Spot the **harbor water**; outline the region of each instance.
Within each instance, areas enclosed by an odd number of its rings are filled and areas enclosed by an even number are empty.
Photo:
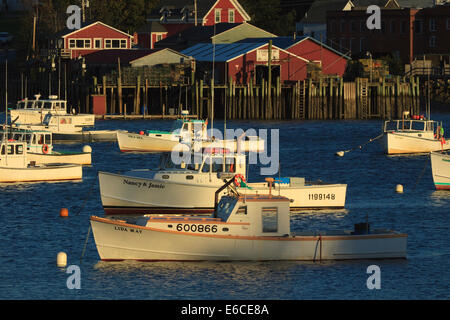
[[[83,168],[83,180],[78,182],[7,184],[0,186],[0,232],[1,236],[0,257],[0,299],[64,299],[71,300],[88,299],[189,300],[340,299],[450,299],[450,191],[435,191],[432,179],[429,155],[386,157],[378,140],[338,157],[334,153],[362,145],[381,133],[382,120],[355,121],[227,121],[227,128],[279,129],[280,175],[348,184],[346,206],[344,210],[305,211],[292,214],[292,230],[308,230],[353,229],[354,224],[368,220],[373,228],[393,229],[408,234],[407,260],[374,260],[309,262],[100,262],[92,234],[89,230],[89,216],[95,215],[103,216],[97,175],[98,171],[121,172],[131,169],[156,168],[159,160],[158,154],[131,154],[121,153],[116,143],[91,143],[93,165]],[[95,129],[122,129],[136,132],[149,129],[165,130],[171,128],[171,121],[112,121],[97,121]],[[69,289],[67,267],[56,267],[57,252],[66,252],[68,266],[75,265],[80,268],[80,289]],[[368,289],[367,282],[371,274],[366,271],[371,264],[379,266],[381,285],[380,289]],[[260,166],[250,166],[249,181],[263,181],[259,173]],[[442,121],[450,133],[450,114],[434,114],[432,119]],[[81,150],[84,144],[54,145],[55,150]],[[60,218],[59,212],[61,208],[68,208],[70,217]],[[404,185],[404,193],[395,193],[396,184]],[[223,128],[223,121],[214,121],[214,127]]]

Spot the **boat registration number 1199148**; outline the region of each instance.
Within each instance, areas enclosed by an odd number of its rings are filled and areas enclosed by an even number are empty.
[[[335,194],[332,193],[328,194],[312,193],[314,194],[309,194],[309,200],[335,200]]]
[[[217,231],[217,225],[213,225],[193,224],[177,224],[176,229],[177,231],[194,232],[202,232],[211,233],[209,232],[216,233]]]

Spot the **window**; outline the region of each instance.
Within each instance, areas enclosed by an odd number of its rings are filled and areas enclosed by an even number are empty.
[[[344,32],[345,30],[345,20],[341,20],[340,25],[340,32]]]
[[[228,22],[230,23],[234,23],[235,21],[235,10],[233,9],[229,9],[228,12]]]
[[[14,147],[15,146],[11,145],[6,146],[8,147],[7,152],[8,155],[13,155],[14,153]]]
[[[392,20],[390,24],[390,31],[391,33],[395,33],[396,31],[396,21]]]
[[[262,220],[262,231],[263,233],[276,232],[278,231],[278,211],[276,207],[272,207],[270,208],[262,208],[262,214],[261,212]]]
[[[336,30],[336,23],[333,19],[330,23],[330,31],[334,33]]]
[[[125,39],[105,39],[105,47],[106,49],[117,48],[115,49],[120,48],[122,49],[127,48],[127,40]]]
[[[447,19],[446,22],[446,29],[449,30],[450,30],[450,19]]]
[[[20,155],[23,154],[23,145],[16,145],[16,154]]]
[[[360,23],[360,32],[365,32],[366,30],[366,20],[361,20]]]
[[[236,213],[238,215],[247,215],[247,206],[243,206],[239,207]]]
[[[429,23],[429,30],[432,31],[436,31],[436,20],[434,18],[430,18]]]
[[[420,34],[423,33],[423,21],[421,20],[418,20],[414,21],[414,29],[416,34]]]
[[[400,32],[402,33],[406,33],[407,29],[407,22],[405,21],[401,21],[400,28]]]
[[[429,47],[432,48],[436,47],[436,36],[431,36],[429,39]]]
[[[103,48],[102,47],[102,39],[94,39],[94,48],[99,49]]]
[[[158,34],[157,36],[156,34],[156,41],[161,41],[162,39],[162,34]]]
[[[3,145],[1,151],[1,155],[5,155],[5,145]]]
[[[215,9],[215,23],[220,23],[221,21],[221,9]]]
[[[91,39],[69,39],[69,48],[72,49],[90,49],[91,47]]]
[[[350,21],[350,30],[351,32],[355,32],[356,30],[356,25],[355,21]]]

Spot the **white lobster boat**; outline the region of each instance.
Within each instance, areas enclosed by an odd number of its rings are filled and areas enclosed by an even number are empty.
[[[56,115],[48,113],[41,124],[32,125],[30,124],[13,124],[13,129],[40,131],[47,131],[52,133],[53,141],[62,142],[83,142],[87,143],[92,142],[115,142],[117,139],[117,130],[85,130],[83,127],[75,125],[72,121],[70,116],[64,115]]]
[[[187,141],[188,137],[192,139],[204,140],[208,137],[206,133],[207,127],[207,122],[203,120],[193,120],[183,117],[184,118],[175,120],[170,131],[150,130],[142,131],[139,133],[135,133],[123,131],[119,131],[117,134],[117,140],[119,148],[123,152],[170,152],[177,148],[181,151],[190,149],[179,142]]]
[[[229,140],[222,140],[210,139],[207,134],[207,121],[201,120],[194,120],[184,117],[175,121],[170,131],[149,130],[136,133],[121,131],[117,131],[117,140],[119,148],[122,152],[161,152],[186,151],[208,147],[220,147],[224,146],[232,152],[244,151],[261,152],[265,149],[264,140],[254,136],[247,136],[243,139]]]
[[[67,151],[63,152],[58,152],[53,149],[52,133],[47,131],[16,130],[13,130],[8,133],[8,137],[16,141],[27,142],[27,157],[29,161],[37,164],[68,163],[86,165],[92,165],[92,149],[88,146],[83,146],[83,152],[71,152]]]
[[[404,119],[400,120],[393,120],[385,121],[383,130],[384,134],[382,141],[384,147],[385,153],[390,155],[395,154],[403,154],[428,153],[434,151],[445,150],[450,149],[450,143],[440,134],[443,123],[425,119]]]
[[[114,214],[177,213],[200,213],[204,214],[212,212],[214,207],[213,194],[223,183],[224,177],[231,174],[236,176],[245,181],[246,177],[246,157],[242,154],[204,153],[200,162],[193,161],[188,165],[174,165],[169,154],[163,154],[159,170],[133,170],[120,174],[99,172],[99,180],[101,200],[106,214]],[[345,207],[345,203],[347,184],[311,183],[305,182],[304,178],[293,178],[276,179],[272,182],[243,183],[237,179],[238,191],[243,194],[249,193],[268,194],[272,191],[292,199],[291,210],[308,209],[323,209],[327,208],[340,209]]]
[[[64,121],[70,121],[75,126],[93,126],[95,123],[95,115],[91,114],[74,114],[67,111],[67,101],[58,99],[57,96],[51,96],[46,100],[40,100],[40,95],[36,95],[36,100],[30,100],[26,99],[18,102],[16,108],[10,111],[11,120],[18,124],[24,124],[37,125],[42,124],[47,114],[52,114],[56,116],[64,116]]]
[[[437,190],[450,190],[450,153],[434,152],[430,153],[432,173],[434,183]]]
[[[27,156],[27,148],[25,142],[9,141],[5,139],[1,141],[0,156],[0,183],[29,182],[52,181],[81,180],[82,178],[82,166],[77,164],[57,164],[35,165],[34,163],[30,162]]]
[[[205,218],[200,217],[146,216],[130,221],[91,216],[90,220],[97,250],[101,260],[108,261],[130,260],[149,261],[165,260],[170,261],[253,261],[276,260],[300,260],[309,261],[330,260],[407,258],[407,235],[390,230],[370,230],[369,223],[357,224],[354,230],[344,231],[312,231],[300,232],[290,231],[290,201],[287,197],[268,195],[242,195],[236,194],[222,197],[213,216]]]

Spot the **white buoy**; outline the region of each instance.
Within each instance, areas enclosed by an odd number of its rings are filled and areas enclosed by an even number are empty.
[[[403,193],[403,186],[401,184],[397,184],[399,185],[396,185],[396,192],[399,193]]]
[[[60,267],[66,267],[67,263],[67,254],[63,252],[59,252],[57,256],[57,266]]]
[[[344,151],[340,151],[336,152],[336,155],[342,157],[344,156]]]
[[[84,145],[82,151],[83,149],[83,153],[92,153],[92,148],[88,145]]]

